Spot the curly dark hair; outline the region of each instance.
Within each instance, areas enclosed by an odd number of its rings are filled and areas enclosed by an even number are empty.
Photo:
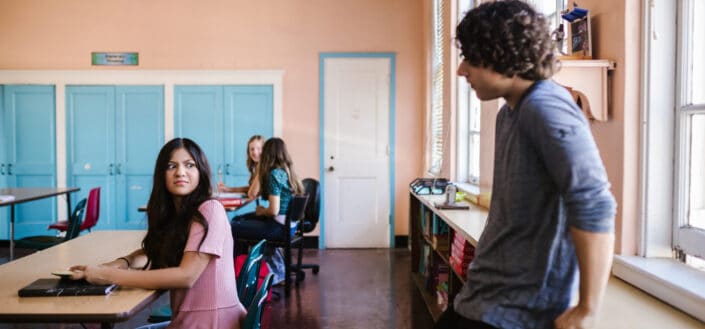
[[[508,77],[518,76],[524,79],[534,81],[550,78],[558,69],[557,58],[554,52],[554,44],[550,36],[546,18],[525,2],[518,0],[498,0],[493,2],[487,2],[468,12],[456,28],[456,43],[464,59],[474,66],[489,68]]]
[[[182,258],[188,237],[190,226],[193,221],[200,223],[204,228],[204,235],[199,244],[199,249],[208,232],[208,224],[198,208],[203,202],[212,198],[211,171],[207,158],[199,146],[193,141],[187,138],[175,138],[164,145],[158,155],[154,170],[152,191],[147,206],[148,229],[145,237],[142,242],[142,247],[148,258],[148,262],[145,268],[150,267],[154,269],[178,266]],[[195,161],[199,172],[199,184],[193,192],[183,198],[180,204],[180,209],[176,209],[173,197],[166,187],[165,173],[172,154],[179,149],[185,149]]]

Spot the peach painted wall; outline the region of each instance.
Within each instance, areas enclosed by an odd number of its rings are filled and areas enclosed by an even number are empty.
[[[616,68],[612,74],[612,105],[610,111],[610,122],[592,124],[592,130],[601,153],[612,187],[612,191],[618,201],[618,211],[616,221],[616,253],[631,255],[636,254],[637,246],[639,208],[639,186],[640,164],[639,160],[640,108],[640,46],[641,2],[632,0],[582,0],[580,6],[591,10],[594,53],[594,57],[616,61]]]
[[[95,51],[138,51],[140,56],[140,66],[134,69],[166,70],[173,69],[244,70],[271,69],[284,70],[283,91],[283,132],[301,177],[318,177],[319,160],[319,86],[318,57],[320,52],[392,52],[396,54],[396,225],[395,234],[406,234],[408,230],[408,183],[421,172],[424,104],[424,59],[422,1],[390,0],[274,0],[263,1],[241,0],[149,0],[95,1],[73,0],[52,1],[34,0],[11,1],[0,0],[0,70],[101,70],[90,65],[90,52]]]

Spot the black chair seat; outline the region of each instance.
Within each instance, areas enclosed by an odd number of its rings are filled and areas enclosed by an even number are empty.
[[[86,207],[86,199],[83,199],[77,203],[71,215],[65,237],[49,236],[32,236],[23,238],[15,241],[15,246],[19,248],[42,250],[72,239],[78,236],[80,232],[80,228],[83,213]]]

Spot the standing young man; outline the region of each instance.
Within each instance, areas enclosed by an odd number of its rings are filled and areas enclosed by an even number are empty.
[[[504,99],[506,103],[497,114],[492,202],[486,227],[477,245],[476,256],[469,268],[467,282],[456,297],[453,304],[439,319],[436,328],[591,328],[603,296],[610,270],[613,250],[613,226],[616,203],[610,191],[606,173],[587,121],[565,88],[550,80],[557,65],[545,18],[524,2],[518,0],[498,1],[485,3],[467,13],[456,29],[456,39],[464,59],[456,72],[465,78],[481,100]],[[574,285],[579,276],[579,300],[577,306],[569,307]]]

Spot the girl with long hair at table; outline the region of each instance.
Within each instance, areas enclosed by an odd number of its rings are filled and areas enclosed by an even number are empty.
[[[222,205],[216,200],[212,199],[211,172],[206,156],[194,141],[184,138],[175,138],[162,147],[157,159],[153,179],[153,187],[147,207],[148,231],[142,243],[142,248],[110,262],[95,266],[89,265],[79,265],[71,267],[74,279],[84,278],[93,284],[106,284],[113,283],[123,286],[150,289],[169,289],[172,313],[172,320],[167,328],[239,328],[246,313],[237,296],[233,262],[233,240],[228,229],[228,218]]]
[[[248,171],[251,174],[247,186],[229,187],[222,182],[222,176],[219,177],[220,181],[218,187],[219,192],[242,193],[246,193],[249,199],[256,197],[259,193],[259,183],[256,170],[258,163],[259,163],[263,145],[265,140],[261,135],[253,135],[249,140],[247,144],[247,158],[246,163]]]
[[[282,139],[274,137],[266,141],[263,147],[258,170],[258,179],[260,183],[261,196],[270,202],[267,207],[257,206],[254,216],[242,218],[231,222],[233,236],[248,239],[264,239],[283,240],[282,234],[290,234],[290,228],[285,228],[284,225],[289,203],[293,195],[304,193],[303,186],[293,168],[293,162]],[[265,253],[265,261],[274,275],[275,284],[283,281],[286,275],[283,257],[280,249],[268,247]]]

